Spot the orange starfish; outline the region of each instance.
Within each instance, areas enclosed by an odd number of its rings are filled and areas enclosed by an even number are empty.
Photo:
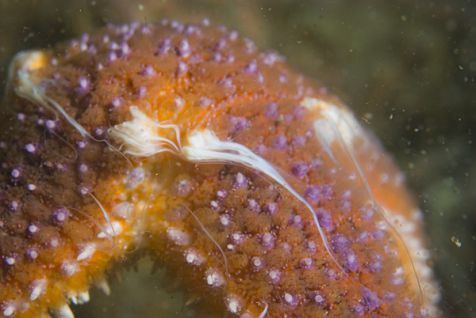
[[[50,50],[19,53],[12,63],[7,91],[1,110],[0,155],[0,314],[6,317],[73,317],[69,304],[87,302],[89,288],[95,284],[107,290],[106,271],[127,258],[134,249],[147,251],[179,278],[188,294],[202,296],[196,308],[223,316],[256,317],[383,316],[435,316],[437,295],[423,239],[421,214],[403,186],[403,177],[375,140],[362,128],[348,109],[326,91],[290,69],[279,54],[258,51],[253,42],[223,28],[164,21],[159,25],[134,24],[108,27],[97,33],[83,36]]]

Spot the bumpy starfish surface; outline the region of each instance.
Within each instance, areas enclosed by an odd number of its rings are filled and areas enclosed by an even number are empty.
[[[256,317],[387,316],[395,317],[435,315],[436,292],[422,233],[421,215],[403,185],[403,177],[376,141],[362,128],[348,109],[326,91],[290,69],[279,54],[258,51],[252,42],[225,28],[165,21],[157,25],[136,24],[113,26],[48,50],[19,53],[12,62],[6,94],[0,112],[0,317],[73,317],[69,304],[88,301],[88,291],[94,284],[107,290],[107,272],[139,249],[151,255],[182,281],[183,290],[199,298],[196,308],[222,316]]]

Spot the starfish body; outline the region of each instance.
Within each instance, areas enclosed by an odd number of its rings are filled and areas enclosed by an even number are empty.
[[[336,98],[289,67],[278,54],[258,51],[251,41],[223,28],[164,21],[161,25],[135,24],[109,27],[49,50],[20,53],[11,64],[10,77],[0,116],[0,317],[72,317],[68,304],[89,301],[88,289],[95,285],[107,290],[107,271],[139,249],[150,255],[182,281],[182,288],[192,296],[202,296],[196,307],[221,316],[266,317],[377,316],[434,315],[437,295],[423,238],[421,214],[403,185],[403,177],[375,139],[361,127],[351,112]]]

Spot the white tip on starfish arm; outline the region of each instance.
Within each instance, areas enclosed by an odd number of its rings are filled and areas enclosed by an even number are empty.
[[[23,73],[30,73],[43,67],[46,63],[46,58],[45,54],[41,51],[35,50],[30,51],[22,51],[15,55],[9,67],[8,74],[8,81],[11,82],[16,79],[20,82],[21,81],[20,74]],[[17,78],[14,78],[16,74]]]
[[[320,138],[324,139],[323,141],[329,145],[339,137],[335,134],[338,132],[342,137],[347,146],[352,147],[353,140],[357,137],[362,136],[365,134],[362,128],[353,115],[346,107],[338,106],[321,99],[307,97],[302,100],[301,105],[306,108],[311,110],[315,109],[319,110],[322,117],[322,119],[317,120],[314,124],[315,129]],[[336,129],[332,130],[327,127],[319,128],[325,124],[335,125]]]
[[[56,112],[60,113],[69,124],[73,127],[84,137],[92,137],[75,119],[70,116],[58,102],[47,96],[44,89],[40,84],[41,78],[34,78],[34,72],[45,66],[47,59],[44,53],[40,51],[29,51],[19,53],[14,59],[11,67],[9,71],[9,77],[13,77],[16,70],[15,93],[20,97],[30,101],[35,104],[38,104],[56,113]]]

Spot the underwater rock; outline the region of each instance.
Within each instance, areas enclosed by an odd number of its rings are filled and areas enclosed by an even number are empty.
[[[422,215],[405,189],[403,176],[372,135],[365,131],[338,98],[291,69],[277,53],[259,51],[252,41],[222,27],[163,21],[159,25],[135,23],[108,27],[93,34],[87,34],[51,49],[19,53],[12,62],[6,95],[0,110],[0,314],[6,317],[74,316],[68,305],[88,302],[88,290],[95,284],[107,290],[107,271],[125,261],[137,248],[152,256],[182,282],[179,287],[200,301],[192,305],[223,316],[254,317],[383,316],[436,316],[437,293],[422,230]]]

